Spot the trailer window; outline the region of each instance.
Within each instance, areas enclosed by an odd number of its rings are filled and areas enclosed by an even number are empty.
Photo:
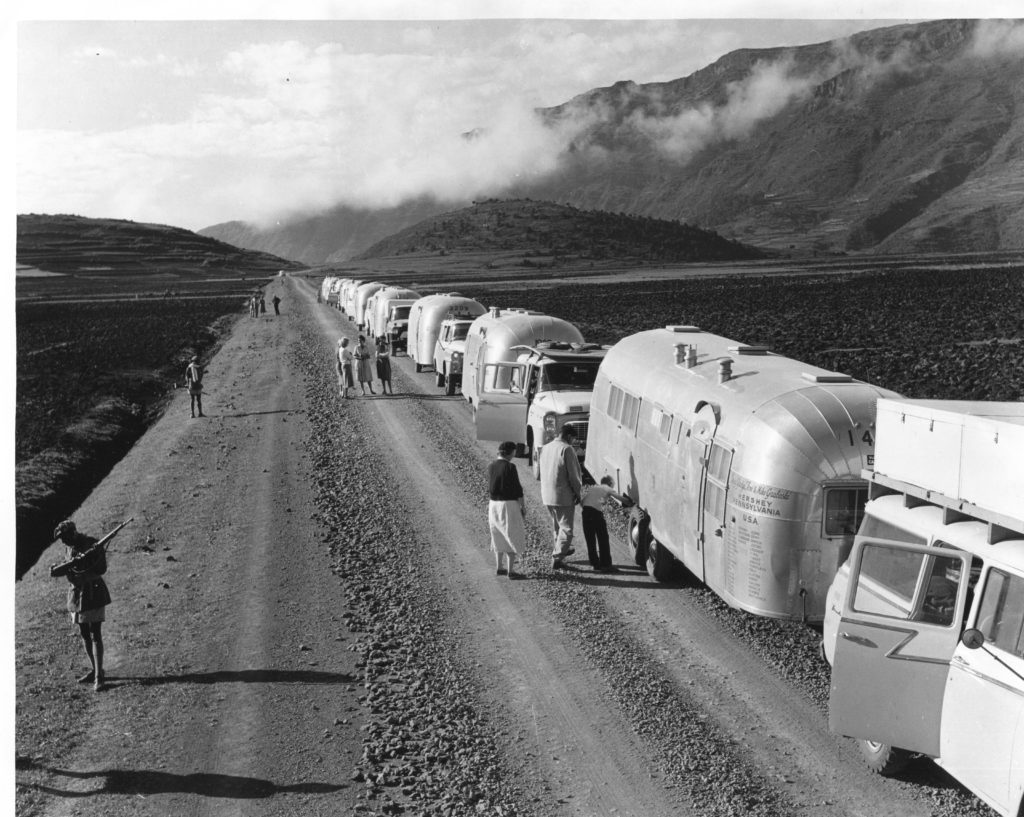
[[[977,625],[988,641],[998,648],[1024,659],[1024,594],[1024,579],[993,568],[988,574],[978,614]]]
[[[621,422],[624,427],[631,431],[635,429],[638,417],[640,405],[640,399],[628,393],[624,393]]]
[[[868,492],[866,488],[835,488],[826,490],[824,523],[826,536],[846,536],[856,534],[862,520]]]
[[[612,385],[610,389],[607,410],[608,416],[617,421],[619,420],[624,393],[619,387]]]
[[[716,519],[724,522],[728,477],[733,452],[717,443],[713,443],[707,467],[707,479],[704,504],[705,512]]]

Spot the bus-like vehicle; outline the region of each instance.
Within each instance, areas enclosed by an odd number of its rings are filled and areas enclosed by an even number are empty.
[[[817,622],[824,617],[826,593],[838,567],[848,556],[867,495],[867,484],[861,474],[873,456],[875,402],[892,392],[770,352],[766,347],[745,345],[686,324],[641,332],[620,340],[607,351],[598,373],[591,404],[586,466],[596,480],[610,474],[617,490],[633,499],[628,540],[635,560],[659,581],[675,578],[680,564],[731,606],[761,616]]]
[[[884,399],[878,405],[876,459],[868,472],[869,498],[851,556],[838,571],[829,594],[823,633],[823,653],[833,667],[828,718],[832,732],[858,739],[860,751],[870,769],[885,776],[900,772],[914,753],[929,756],[1004,817],[1019,817],[1024,796],[1024,404]]]

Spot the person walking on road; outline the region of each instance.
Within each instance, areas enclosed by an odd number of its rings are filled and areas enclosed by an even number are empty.
[[[342,396],[347,399],[349,396],[349,389],[354,387],[353,367],[354,363],[354,357],[352,351],[348,348],[349,344],[349,338],[343,338],[338,340],[337,361],[337,368],[339,380],[339,386]]]
[[[197,407],[199,417],[204,417],[202,406],[202,396],[203,388],[202,379],[205,370],[199,366],[197,356],[193,355],[190,360],[185,372],[185,380],[190,398],[191,416],[195,419]]]
[[[504,442],[499,445],[497,459],[489,465],[488,473],[489,483],[489,502],[488,517],[492,551],[495,555],[496,575],[507,575],[509,579],[519,578],[514,569],[516,556],[525,548],[524,495],[516,467],[512,460],[517,445],[512,442]]]
[[[539,463],[542,501],[547,507],[552,519],[554,540],[552,556],[552,569],[564,568],[563,559],[575,552],[571,545],[573,537],[575,506],[580,502],[583,490],[581,468],[576,452],[572,445],[577,433],[571,426],[563,425],[556,440],[542,446]]]
[[[609,538],[605,514],[608,502],[616,502],[622,507],[629,507],[633,504],[630,498],[618,493],[611,487],[613,483],[612,476],[603,476],[598,485],[588,471],[583,467],[582,479],[584,488],[581,503],[581,518],[584,537],[587,547],[590,564],[598,572],[611,572],[615,570],[611,560]]]
[[[282,299],[276,294],[275,294],[272,300],[275,315],[280,315],[279,306]]]
[[[258,298],[259,308],[259,314],[263,316],[266,312],[266,307],[264,295],[261,293]]]
[[[95,691],[101,691],[104,687],[102,624],[105,619],[105,609],[112,601],[106,584],[101,577],[108,569],[104,547],[93,548],[99,540],[78,532],[74,522],[66,519],[58,525],[53,537],[62,541],[68,550],[66,562],[50,566],[50,575],[54,577],[66,576],[71,585],[67,595],[67,608],[71,615],[72,623],[77,625],[91,666],[90,671],[76,680],[80,683],[92,683]]]
[[[376,370],[378,378],[381,382],[382,394],[394,394],[391,384],[391,363],[389,355],[390,351],[388,341],[386,335],[380,335],[376,340]]]
[[[367,386],[371,394],[376,394],[372,388],[373,374],[373,367],[372,363],[373,351],[366,345],[365,335],[359,335],[357,344],[353,353],[356,362],[357,378],[361,389],[361,393],[365,395]]]

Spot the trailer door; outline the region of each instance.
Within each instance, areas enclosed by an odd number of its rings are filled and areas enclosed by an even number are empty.
[[[837,635],[830,694],[829,723],[832,732],[935,756],[939,755],[942,706],[949,666],[962,630],[969,571],[968,557],[960,551],[879,540],[858,538],[851,556],[852,569]]]
[[[526,366],[518,363],[498,362],[485,365],[479,373],[481,378],[475,414],[476,438],[480,440],[497,441],[510,441],[519,444],[526,444],[527,400],[522,387]]]
[[[703,509],[706,484],[708,459],[718,422],[713,406],[705,403],[693,416],[689,433],[687,476],[688,485],[684,493],[685,501],[683,510],[684,522],[684,563],[689,570],[702,581],[708,582],[705,547],[706,541]]]

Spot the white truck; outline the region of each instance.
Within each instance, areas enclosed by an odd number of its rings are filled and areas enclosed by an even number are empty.
[[[575,448],[581,459],[586,452],[591,401],[598,370],[608,348],[595,344],[544,341],[530,348],[521,348],[515,363],[500,362],[486,365],[487,381],[508,385],[491,390],[485,384],[476,404],[476,439],[515,442],[529,458],[534,477],[540,479],[539,458],[542,447],[557,437],[563,426],[571,426],[576,432]],[[508,370],[507,378],[501,370]]]
[[[437,386],[442,387],[447,396],[455,395],[461,388],[464,369],[466,338],[475,319],[447,318],[441,323],[433,354],[433,365]]]
[[[469,322],[488,310],[477,301],[455,292],[424,296],[416,301],[410,310],[408,329],[408,351],[415,364],[416,373],[422,372],[426,366],[435,366],[435,349],[441,333],[441,326],[444,321],[451,319],[461,319]]]
[[[823,631],[823,652],[832,667],[828,723],[832,732],[859,739],[861,753],[871,769],[886,776],[898,772],[913,753],[929,756],[1001,815],[1021,816],[1024,791],[1024,404],[882,399],[877,408],[877,443],[873,469],[865,471],[870,495],[850,556],[837,573],[829,593]]]

